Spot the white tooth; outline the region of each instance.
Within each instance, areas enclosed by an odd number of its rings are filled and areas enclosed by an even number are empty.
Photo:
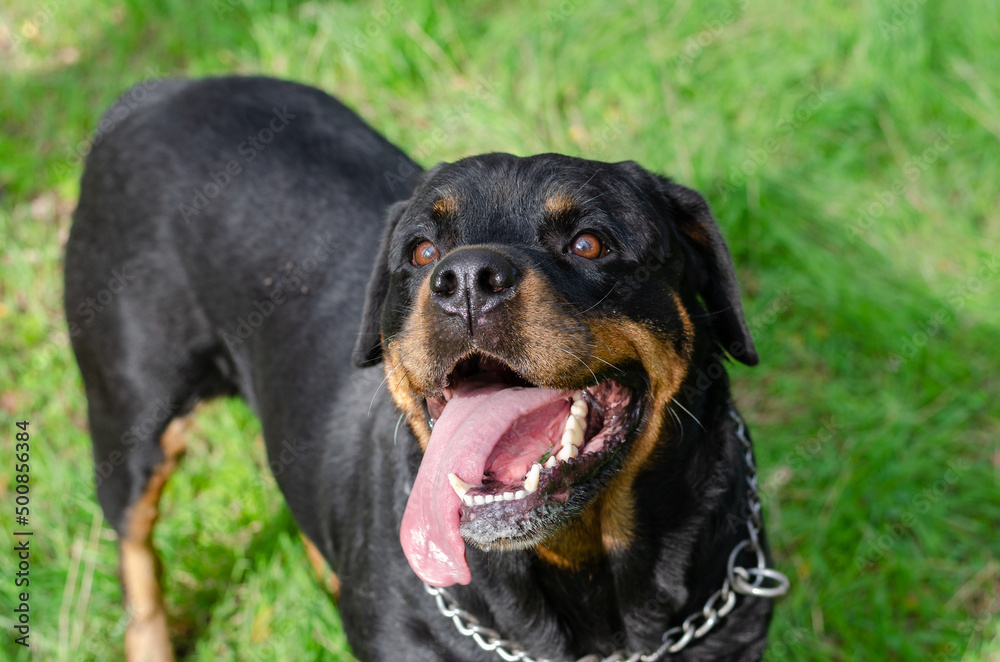
[[[494,495],[486,495],[485,498],[485,503],[487,504],[492,503],[495,499]]]
[[[578,391],[573,394],[572,398],[574,402],[574,403],[583,401],[583,391]]]
[[[584,424],[581,419],[575,416],[569,416],[566,421],[564,427],[564,437],[566,432],[572,431],[574,435],[574,439],[578,438],[582,440],[584,428]],[[574,441],[574,445],[579,445],[579,441]]]
[[[449,473],[448,478],[449,482],[460,498],[463,498],[468,490],[473,486],[465,482],[458,477],[453,473]]]
[[[463,497],[462,496],[463,503],[471,508],[474,504],[473,498],[467,495]]]
[[[503,500],[507,501],[511,501],[515,499],[515,495],[514,492],[507,492],[503,493]]]
[[[568,445],[581,446],[583,441],[583,430],[577,426],[570,428],[568,428],[564,431],[561,439],[563,447]]]
[[[565,461],[578,455],[578,450],[576,446],[570,443],[565,443],[557,455],[557,459],[560,461]]]
[[[557,456],[553,455],[548,458],[545,464],[545,468],[547,469],[555,467],[558,463]]]
[[[575,401],[571,407],[571,414],[575,417],[581,418],[585,419],[588,412],[588,406],[586,402],[582,400],[578,400],[580,401]]]
[[[514,500],[519,500],[523,499],[526,495],[527,493],[523,490],[518,490],[514,495]]]
[[[532,493],[537,491],[540,472],[542,468],[540,464],[534,463],[526,476],[524,483],[524,488],[527,493]]]
[[[485,497],[482,495],[475,495],[473,498],[475,505],[484,505],[485,503]]]

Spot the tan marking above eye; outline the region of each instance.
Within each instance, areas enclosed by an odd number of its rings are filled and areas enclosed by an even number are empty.
[[[593,234],[587,232],[583,232],[576,236],[570,244],[569,251],[578,256],[588,259],[596,259],[608,254],[609,250],[601,240]]]
[[[431,211],[433,217],[439,219],[448,216],[452,216],[457,213],[458,205],[457,199],[452,195],[448,194],[438,199],[433,203]]]
[[[564,194],[556,194],[548,197],[545,202],[544,208],[547,213],[553,216],[558,216],[564,214],[568,214],[576,210],[576,203],[572,197]]]
[[[439,253],[435,245],[429,240],[424,240],[417,245],[412,252],[411,261],[414,266],[420,267],[428,265],[438,259]]]

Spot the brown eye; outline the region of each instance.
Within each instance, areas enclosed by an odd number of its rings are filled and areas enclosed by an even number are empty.
[[[433,262],[439,257],[439,253],[435,245],[430,240],[424,240],[415,247],[411,257],[411,261],[414,266],[420,267],[425,266]]]
[[[592,234],[584,232],[576,236],[572,242],[570,250],[574,254],[587,259],[596,259],[608,254],[609,250],[598,237]]]

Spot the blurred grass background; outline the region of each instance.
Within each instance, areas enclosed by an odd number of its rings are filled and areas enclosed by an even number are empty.
[[[998,365],[1000,254],[1000,3],[981,1],[956,6],[939,0],[776,2],[647,2],[391,0],[386,4],[238,0],[6,1],[0,11],[0,432],[5,450],[0,478],[0,523],[13,528],[12,446],[15,420],[31,421],[33,490],[32,649],[34,660],[107,660],[121,657],[123,623],[114,538],[95,502],[82,386],[65,334],[60,263],[89,138],[102,111],[128,86],[151,77],[261,72],[313,84],[334,93],[424,165],[481,152],[560,152],[608,161],[632,159],[706,193],[730,240],[763,364],[755,369],[734,366],[735,391],[754,432],[772,543],[779,567],[792,577],[793,593],[777,606],[769,660],[1000,660],[1000,426]],[[266,468],[259,426],[244,405],[235,401],[211,403],[198,417],[187,459],[168,487],[156,539],[166,561],[166,595],[180,653],[191,660],[350,660],[335,610],[314,580],[287,510]],[[13,554],[0,552],[0,659],[30,659],[12,640]]]

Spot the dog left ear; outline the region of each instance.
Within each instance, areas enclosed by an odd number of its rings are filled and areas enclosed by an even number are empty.
[[[407,199],[392,204],[388,209],[384,232],[370,279],[366,288],[360,331],[352,354],[354,365],[360,368],[368,367],[378,364],[382,359],[381,332],[381,320],[384,301],[388,293],[389,283],[388,254],[390,241],[397,224],[411,202]]]
[[[739,288],[734,267],[727,246],[705,199],[696,191],[674,183],[664,177],[657,177],[668,206],[671,220],[692,252],[699,277],[698,290],[708,310],[712,328],[720,345],[734,358],[747,365],[756,365],[759,360],[752,337],[742,310]]]

